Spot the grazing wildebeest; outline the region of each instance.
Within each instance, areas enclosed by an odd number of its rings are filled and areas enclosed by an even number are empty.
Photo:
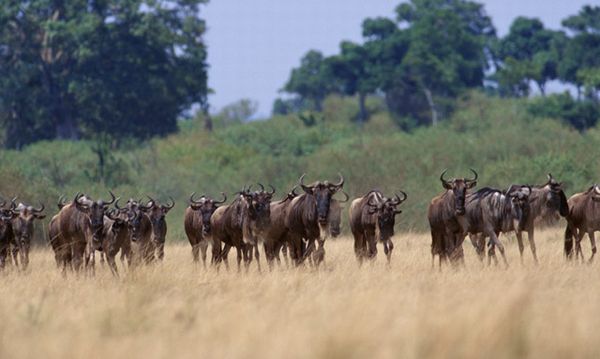
[[[8,260],[10,264],[10,246],[14,239],[14,234],[12,226],[12,220],[18,216],[18,213],[13,211],[14,207],[6,209],[2,207],[4,207],[5,203],[0,204],[0,269],[3,269]]]
[[[198,263],[200,254],[201,254],[203,265],[206,266],[206,254],[211,234],[212,233],[210,219],[212,215],[220,205],[226,202],[227,198],[226,193],[221,193],[223,198],[220,202],[204,195],[198,200],[194,200],[194,193],[191,194],[189,202],[190,204],[186,209],[184,217],[184,228],[192,249],[193,261]],[[219,258],[221,247],[215,252],[217,256],[212,258],[213,264]],[[213,249],[215,248],[213,243]]]
[[[252,259],[252,250],[254,249],[259,270],[260,270],[260,264],[258,254],[258,241],[270,224],[270,204],[272,196],[276,191],[271,185],[271,191],[265,191],[263,186],[260,183],[261,190],[253,192],[244,188],[230,205],[220,207],[215,211],[211,217],[211,223],[213,243],[213,257],[217,248],[220,248],[222,242],[225,245],[221,251],[219,260],[224,260],[227,266],[227,256],[231,247],[235,247],[237,252],[238,271],[241,263],[242,255],[247,269]]]
[[[166,215],[175,205],[175,202],[170,196],[171,204],[162,205],[150,197],[147,197],[151,200],[148,203],[146,212],[152,224],[152,228],[153,234],[152,239],[155,245],[157,258],[162,261],[164,257],[164,246],[166,238],[167,228],[167,224],[165,219]]]
[[[540,186],[531,186],[532,190],[529,196],[530,211],[527,220],[522,228],[517,231],[517,236],[520,252],[522,257],[524,247],[521,239],[519,240],[522,231],[528,232],[528,239],[535,263],[538,263],[534,238],[534,225],[537,220],[555,220],[559,216],[566,217],[569,213],[569,207],[566,196],[562,188],[562,184],[555,180],[549,172],[547,182]]]
[[[466,211],[465,216],[467,220],[466,234],[470,234],[473,243],[477,250],[478,254],[482,260],[485,253],[485,238],[489,236],[489,250],[488,265],[492,257],[497,261],[493,251],[496,246],[500,251],[505,265],[508,266],[505,254],[504,247],[498,238],[500,232],[505,233],[516,230],[520,238],[520,233],[528,219],[529,211],[529,196],[532,191],[531,186],[521,186],[513,185],[505,192],[487,187],[481,189],[468,195],[466,199]]]
[[[443,171],[440,177],[440,180],[445,191],[440,195],[433,198],[428,208],[428,218],[430,226],[432,238],[431,252],[432,256],[432,267],[434,264],[435,255],[439,256],[440,269],[442,260],[449,259],[453,262],[455,262],[463,259],[462,243],[464,239],[464,230],[466,226],[465,211],[465,200],[467,195],[467,191],[476,185],[478,176],[475,170],[471,169],[475,176],[473,179],[461,178],[456,178],[448,180],[443,178],[447,170]]]
[[[59,248],[58,255],[63,263],[63,268],[72,262],[73,269],[79,271],[85,256],[85,267],[93,270],[94,266],[94,259],[95,251],[101,248],[103,238],[104,218],[109,205],[115,202],[115,197],[113,193],[109,191],[111,197],[110,201],[99,200],[95,201],[79,192],[71,203],[65,204],[56,216],[51,221],[50,241],[54,248]]]
[[[332,196],[343,188],[344,178],[340,173],[338,183],[334,183],[317,181],[309,185],[305,185],[303,181],[306,174],[303,174],[299,180],[299,184],[305,193],[302,194],[293,199],[286,214],[285,225],[288,231],[288,247],[292,260],[298,265],[307,258],[315,251],[314,258],[310,258],[318,265],[324,260],[325,251],[324,244],[329,234],[329,223],[330,209]],[[315,241],[318,241],[318,248],[315,250]],[[304,239],[307,243],[305,247]]]
[[[17,268],[19,267],[18,258],[20,258],[21,266],[24,271],[27,268],[29,263],[29,253],[31,244],[31,240],[34,232],[33,222],[37,219],[44,219],[46,216],[42,214],[44,207],[43,203],[38,209],[20,202],[15,209],[19,215],[13,219],[12,224],[14,235],[14,241],[12,251],[14,261]]]
[[[104,233],[102,245],[102,250],[105,255],[109,267],[114,276],[118,277],[118,271],[115,259],[120,250],[127,258],[131,259],[131,243],[130,241],[128,225],[125,219],[120,215],[118,211],[113,210],[109,210],[105,213],[106,217],[104,221]]]
[[[128,228],[129,239],[131,244],[131,258],[130,262],[133,267],[141,264],[149,264],[153,262],[155,258],[155,245],[152,239],[152,224],[146,212],[151,209],[150,207],[132,199],[131,198],[123,208],[119,207],[118,202],[115,205],[121,214],[124,215]],[[122,253],[121,260],[125,257]]]
[[[397,194],[392,198],[386,198],[380,190],[371,190],[367,194],[352,201],[349,212],[350,227],[354,238],[354,246],[355,254],[360,264],[366,259],[374,259],[377,254],[376,244],[380,241],[383,245],[388,264],[390,263],[393,246],[391,238],[394,234],[395,216],[402,212],[396,208],[407,199],[407,194],[401,191],[402,198]]]
[[[586,233],[587,233],[590,240],[592,253],[588,262],[592,262],[597,250],[596,245],[594,232],[600,230],[600,186],[595,184],[583,192],[574,194],[568,200],[569,213],[567,217],[567,227],[565,231],[564,246],[567,259],[572,258],[573,246],[573,236],[575,239],[575,250],[576,258],[584,259],[581,247],[581,241]]]

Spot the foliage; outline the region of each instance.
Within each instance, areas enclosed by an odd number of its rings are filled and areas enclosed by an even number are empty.
[[[30,1],[3,1],[0,8],[0,119],[4,127],[4,147],[16,148],[41,139],[73,139],[81,137],[90,138],[101,132],[116,138],[133,136],[143,138],[175,132],[177,116],[192,104],[202,102],[207,92],[206,65],[206,52],[202,37],[205,30],[204,21],[199,18],[199,7],[205,0],[148,1],[137,0],[69,1],[34,0]]]

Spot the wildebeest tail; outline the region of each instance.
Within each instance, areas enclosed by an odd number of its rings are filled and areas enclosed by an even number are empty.
[[[573,246],[573,232],[572,228],[570,224],[567,224],[567,225],[564,236],[564,245],[565,257],[570,258],[572,254]]]

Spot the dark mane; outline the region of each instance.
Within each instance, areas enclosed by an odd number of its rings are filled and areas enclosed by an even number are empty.
[[[488,187],[484,187],[471,194],[471,198],[477,200],[496,193],[502,194],[506,194],[503,191],[496,189]]]

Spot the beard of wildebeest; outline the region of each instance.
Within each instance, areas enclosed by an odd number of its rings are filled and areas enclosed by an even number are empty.
[[[27,269],[29,262],[29,253],[34,230],[33,222],[37,219],[42,219],[46,217],[40,213],[44,210],[44,205],[37,209],[21,203],[17,206],[17,210],[20,215],[12,221],[13,230],[15,235],[15,242],[16,246],[13,250],[13,255],[15,260],[15,264],[19,267],[16,253],[18,253],[21,262],[21,266],[23,270]]]
[[[148,197],[150,200],[145,208],[149,208],[146,212],[152,224],[153,235],[153,239],[156,249],[156,254],[159,260],[163,261],[164,255],[164,246],[166,238],[167,229],[166,216],[169,211],[174,207],[175,201],[170,197],[171,203],[172,204],[162,205],[150,197]]]

